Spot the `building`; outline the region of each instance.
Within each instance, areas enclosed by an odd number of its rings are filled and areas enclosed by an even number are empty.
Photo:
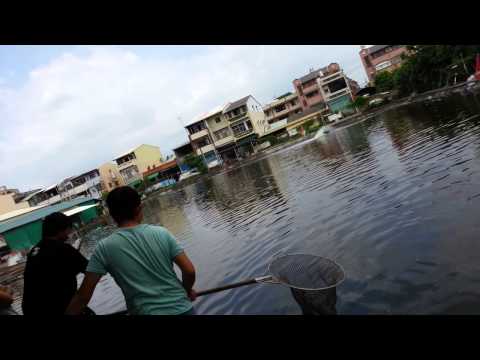
[[[324,113],[340,111],[346,107],[354,98],[356,92],[359,88],[358,84],[353,80],[346,76],[338,63],[332,63],[327,66],[316,70],[311,69],[310,73],[300,78],[293,81],[293,83],[302,111],[305,111],[313,107],[323,108]]]
[[[181,145],[176,148],[172,149],[175,155],[175,159],[179,168],[182,173],[190,170],[190,166],[187,164],[185,160],[188,155],[193,154],[194,154],[194,151],[192,146],[190,142]]]
[[[227,104],[222,111],[222,116],[219,123],[215,123],[216,129],[214,132],[215,145],[218,152],[224,160],[242,157],[255,152],[255,145],[258,138],[264,136],[268,126],[261,104],[252,96],[249,95],[234,102]]]
[[[119,172],[122,177],[125,184],[131,186],[138,187],[142,181],[143,177],[143,173],[159,165],[163,162],[163,157],[158,146],[143,144],[130,150],[114,159],[118,167]]]
[[[285,94],[278,97],[268,104],[263,107],[263,110],[265,114],[265,119],[269,126],[267,132],[275,128],[275,127],[279,127],[288,120],[288,118],[296,114],[299,114],[303,112],[298,96],[298,94],[289,92]]]
[[[106,192],[110,192],[115,188],[120,186],[124,186],[125,184],[124,180],[120,173],[120,172],[116,163],[112,161],[106,163],[101,165],[98,169],[100,176],[100,184],[102,191]]]
[[[164,162],[161,164],[143,173],[143,178],[149,185],[159,183],[162,185],[164,183],[169,185],[177,181],[180,175],[180,169],[175,158]]]
[[[0,186],[0,215],[12,211],[30,207],[28,201],[22,201],[25,196],[22,197],[23,194],[18,191],[18,189],[9,189],[5,186]]]
[[[225,160],[235,159],[239,157],[244,156],[255,151],[254,145],[257,138],[263,136],[268,126],[261,104],[252,96],[249,95],[248,96],[222,106],[217,107],[211,111],[196,118],[189,124],[186,127],[193,150],[196,154],[203,157],[208,166],[215,165]]]
[[[10,251],[16,251],[27,250],[34,246],[41,240],[43,219],[48,215],[54,212],[62,212],[66,215],[75,219],[74,223],[86,223],[92,220],[98,216],[97,205],[95,199],[82,197],[69,201],[62,202],[54,205],[38,207],[27,212],[11,214],[10,216],[4,216],[0,222],[0,235],[7,244]]]
[[[100,173],[98,169],[94,169],[79,175],[67,178],[57,185],[56,188],[61,199],[61,201],[66,200],[70,200],[75,198],[84,196],[87,197],[91,197],[97,199],[101,198],[101,192],[102,190]]]
[[[392,71],[401,66],[402,60],[402,54],[406,54],[408,51],[404,45],[374,45],[368,48],[362,46],[359,54],[367,76],[370,82],[374,81],[375,77],[379,72],[386,71]]]
[[[201,115],[196,118],[185,127],[187,131],[192,149],[195,154],[202,157],[209,168],[219,164],[221,160],[214,143],[214,133],[218,127],[218,125],[222,123],[222,114],[223,106],[219,106],[207,113]]]

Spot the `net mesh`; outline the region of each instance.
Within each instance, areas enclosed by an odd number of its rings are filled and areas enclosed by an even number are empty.
[[[344,273],[342,268],[335,262],[326,258],[313,255],[303,254],[292,254],[279,257],[273,260],[269,267],[269,271],[276,280],[290,287],[305,290],[320,290],[338,285],[344,279]]]
[[[343,270],[338,264],[331,260],[319,256],[304,254],[293,254],[281,256],[275,259],[269,266],[269,270],[274,278],[280,282],[290,287],[293,296],[295,300],[300,307],[304,315],[333,315],[337,313],[336,308],[337,297],[336,290],[336,286],[343,281],[345,275]]]

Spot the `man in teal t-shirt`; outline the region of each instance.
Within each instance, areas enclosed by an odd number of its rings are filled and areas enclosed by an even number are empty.
[[[160,226],[141,224],[143,217],[140,197],[136,191],[129,187],[119,187],[110,192],[107,198],[107,204],[111,215],[118,225],[119,230],[99,242],[88,264],[85,277],[80,288],[67,309],[67,314],[78,314],[88,303],[98,282],[103,275],[110,273],[122,290],[126,301],[128,313],[138,315],[171,315],[190,314],[194,313],[192,302],[197,297],[193,287],[195,280],[195,268],[185,253],[168,230]],[[173,268],[173,263],[177,264],[182,273],[182,282],[178,279]]]

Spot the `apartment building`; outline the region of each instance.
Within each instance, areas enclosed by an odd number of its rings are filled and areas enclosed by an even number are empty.
[[[98,169],[100,176],[100,183],[102,191],[110,192],[115,188],[120,186],[124,186],[125,182],[119,171],[118,167],[116,163],[112,161],[106,163],[101,165]]]
[[[359,88],[358,84],[353,80],[346,76],[338,63],[332,63],[327,66],[316,70],[313,69],[306,75],[294,80],[293,83],[302,111],[305,111],[313,107],[323,108],[325,113],[339,111],[345,108],[354,98],[356,92]]]
[[[58,193],[62,201],[67,200],[71,200],[75,198],[83,196],[88,197],[92,197],[98,199],[101,197],[101,192],[102,190],[100,173],[98,169],[94,169],[79,175],[67,178],[57,185]]]
[[[295,115],[300,114],[303,112],[299,99],[297,94],[289,92],[276,98],[271,102],[263,107],[263,110],[265,114],[265,119],[268,125],[266,131],[270,133],[285,127],[288,121],[288,119]]]
[[[118,167],[119,172],[122,177],[125,184],[136,187],[140,184],[143,178],[143,173],[159,165],[163,162],[163,157],[158,146],[143,144],[119,156],[114,160]]]
[[[408,53],[408,51],[404,45],[375,45],[368,47],[362,46],[359,54],[367,76],[370,82],[374,81],[375,77],[379,72],[386,71],[392,71],[401,66],[402,60],[402,55]]]

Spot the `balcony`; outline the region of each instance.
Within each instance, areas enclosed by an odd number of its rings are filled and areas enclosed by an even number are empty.
[[[230,135],[231,136],[228,136],[219,140],[216,140],[215,142],[215,146],[218,147],[223,146],[231,142],[234,142],[234,137]]]
[[[245,130],[237,132],[234,132],[234,135],[237,140],[252,133],[253,131],[253,129],[245,129]]]
[[[208,144],[196,150],[197,155],[201,156],[203,152],[203,154],[204,154],[214,150],[215,149],[213,144]]]
[[[119,170],[124,169],[130,166],[135,165],[136,165],[136,160],[138,159],[132,159],[119,165],[118,166]]]
[[[321,81],[324,86],[325,84],[338,79],[342,77],[343,77],[343,73],[340,71],[335,73],[334,73],[323,78],[321,78]]]
[[[138,180],[142,180],[142,176],[138,173],[134,174],[127,174],[123,175],[124,180],[126,184],[128,184]]]
[[[208,135],[208,129],[204,129],[200,131],[193,134],[190,134],[190,138],[192,142],[193,141]]]
[[[248,111],[242,111],[244,112],[240,112],[238,115],[234,115],[234,116],[227,119],[231,122],[239,120],[240,117],[245,116],[248,114]]]

